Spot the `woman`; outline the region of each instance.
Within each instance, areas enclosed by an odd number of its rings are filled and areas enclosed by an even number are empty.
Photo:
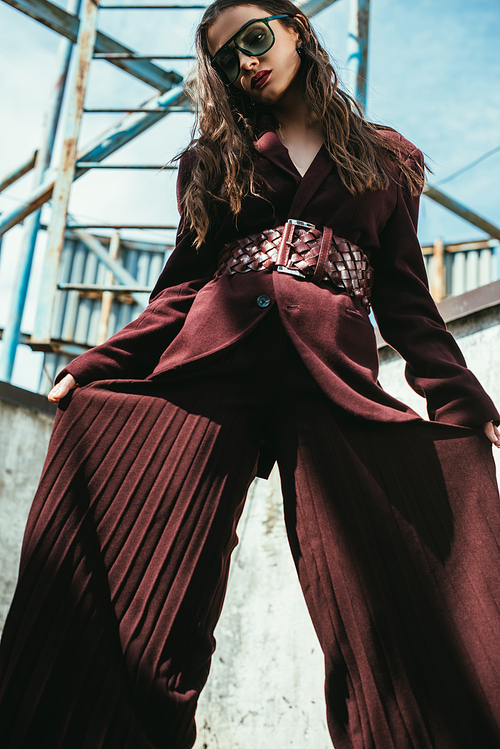
[[[396,133],[369,124],[337,85],[335,75],[306,18],[287,0],[271,0],[255,5],[219,0],[208,8],[198,30],[198,135],[181,158],[178,185],[182,215],[176,248],[159,279],[146,312],[109,341],[76,359],[61,374],[49,397],[60,404],[49,453],[25,535],[20,580],[3,639],[0,727],[4,747],[187,749],[195,742],[195,704],[207,677],[239,518],[248,486],[256,474],[265,477],[276,459],[280,470],[289,540],[305,598],[325,655],[328,723],[335,749],[491,749],[500,745],[500,527],[491,443],[500,446],[496,408],[469,370],[430,298],[415,230],[424,165],[420,152]],[[431,423],[385,393],[377,383],[377,350],[368,312],[371,302],[383,336],[406,357],[408,381],[427,400]]]

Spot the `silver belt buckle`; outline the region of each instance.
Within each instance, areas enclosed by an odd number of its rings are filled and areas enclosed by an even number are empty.
[[[310,223],[301,220],[293,219],[288,219],[286,223],[291,224],[293,225],[301,228],[314,229],[317,227],[316,226]]]
[[[299,270],[294,268],[290,268],[287,266],[282,265],[278,265],[276,268],[277,272],[286,274],[294,276],[303,279],[307,279],[307,276]],[[285,224],[290,224],[297,227],[304,228],[311,230],[317,228],[313,224],[301,220],[295,219],[288,219]]]
[[[276,268],[277,272],[291,275],[304,279],[306,279],[306,275],[299,270],[294,268],[288,268],[287,266],[279,265],[280,266],[276,266]]]

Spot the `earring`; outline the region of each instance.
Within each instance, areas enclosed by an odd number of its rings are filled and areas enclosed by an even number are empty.
[[[302,42],[300,46],[296,48],[297,52],[301,58],[302,58],[304,50],[304,47]]]

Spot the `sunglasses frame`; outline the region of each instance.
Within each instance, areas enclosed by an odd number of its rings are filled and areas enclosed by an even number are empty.
[[[254,57],[263,55],[271,49],[275,42],[275,35],[269,24],[270,21],[288,17],[293,18],[291,14],[281,14],[252,20],[245,24],[219,49],[211,60],[211,65],[225,86],[231,86],[236,80],[240,72],[240,62],[235,50],[239,50],[246,55]],[[256,54],[240,46],[236,42],[236,38],[250,26],[255,23],[263,23],[267,26],[272,36],[272,41],[269,47],[262,52]],[[218,56],[228,48],[232,51],[237,61],[238,68],[235,76],[230,82],[227,75],[221,70],[219,71],[216,66],[216,61]],[[229,45],[234,42],[234,47],[229,47]],[[224,80],[223,75],[228,81]]]

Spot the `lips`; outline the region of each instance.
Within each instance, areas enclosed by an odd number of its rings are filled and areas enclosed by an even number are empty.
[[[265,71],[260,71],[252,77],[251,82],[251,89],[258,89],[262,87],[267,81],[271,73],[271,70],[263,70]]]

